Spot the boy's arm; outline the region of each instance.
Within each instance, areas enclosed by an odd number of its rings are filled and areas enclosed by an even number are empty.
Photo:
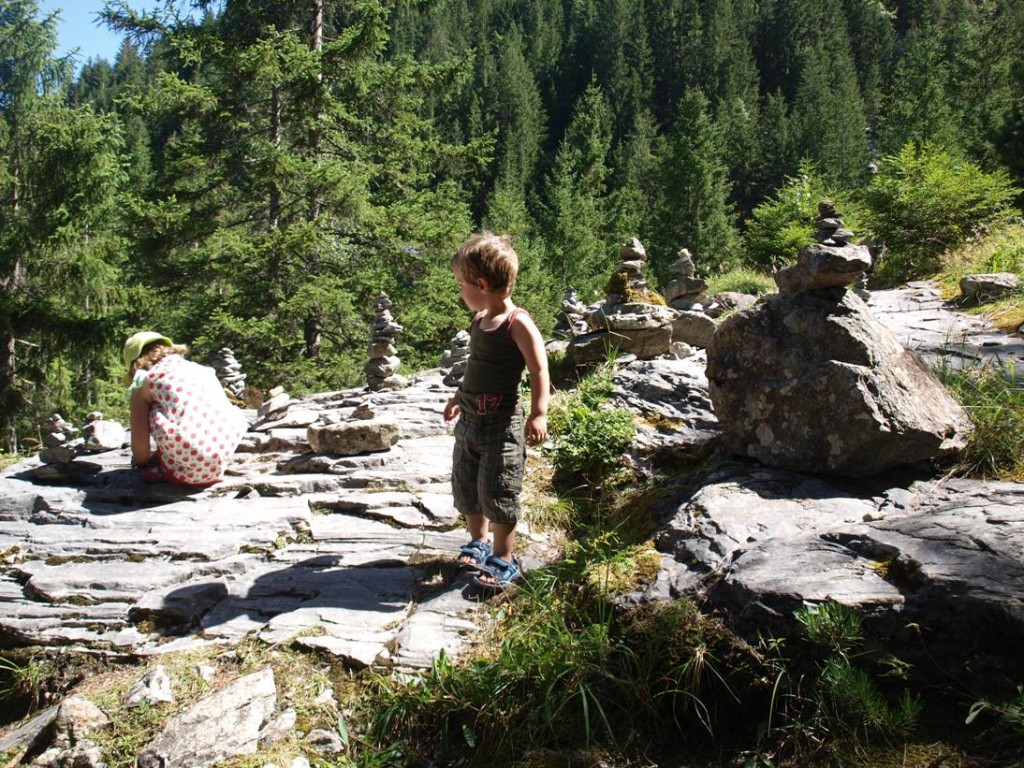
[[[460,390],[457,389],[445,406],[443,415],[445,422],[449,422],[459,417],[461,411],[460,404]]]
[[[529,315],[524,312],[518,315],[511,329],[511,336],[523,356],[530,375],[531,407],[530,414],[525,426],[525,434],[529,444],[537,445],[547,440],[547,423],[546,419],[550,392],[550,380],[546,353],[542,337],[533,320]]]

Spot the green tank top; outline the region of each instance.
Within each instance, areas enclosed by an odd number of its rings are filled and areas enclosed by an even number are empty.
[[[511,337],[511,329],[522,309],[516,307],[498,328],[488,332],[481,329],[479,321],[474,320],[470,330],[469,358],[460,387],[460,406],[463,412],[476,415],[512,413],[516,408],[521,377],[526,366],[524,357]]]

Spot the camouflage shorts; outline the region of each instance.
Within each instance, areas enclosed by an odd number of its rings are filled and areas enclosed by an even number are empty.
[[[483,513],[493,524],[516,525],[518,517],[525,462],[524,417],[521,409],[511,414],[489,414],[484,416],[462,413],[455,427],[455,445],[453,453],[452,486],[454,501],[457,510],[464,515]]]

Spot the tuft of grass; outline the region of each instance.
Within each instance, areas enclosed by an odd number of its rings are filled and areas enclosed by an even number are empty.
[[[29,700],[29,711],[37,709],[41,704],[46,681],[57,672],[55,662],[44,654],[30,652],[20,661],[13,656],[0,656],[0,701],[19,700]]]
[[[985,715],[995,719],[990,729],[993,740],[1013,746],[1024,752],[1024,684],[1017,685],[1016,696],[1002,702],[994,702],[984,699],[978,700],[970,707],[965,723],[969,725],[975,722],[980,716]]]
[[[727,715],[743,709],[733,689],[758,663],[747,647],[735,641],[718,621],[703,616],[688,600],[646,607],[618,618],[607,603],[576,587],[582,563],[568,562],[559,567],[532,571],[513,599],[497,608],[492,629],[482,640],[474,657],[455,662],[442,656],[426,674],[411,677],[381,676],[364,701],[368,745],[402,745],[411,764],[516,765],[538,751],[553,754],[598,749],[629,759],[644,755],[658,739],[674,747],[681,738],[707,744],[714,723],[730,721]]]
[[[747,267],[738,267],[716,276],[709,278],[707,294],[712,295],[724,292],[735,292],[758,296],[764,294],[776,292],[777,288],[773,278],[769,273]]]
[[[1003,368],[983,367],[958,371],[948,367],[940,367],[937,371],[939,378],[951,391],[968,413],[974,426],[974,430],[957,470],[965,476],[985,479],[1024,480],[1024,456],[1019,449],[1024,443],[1024,387],[1017,378],[1015,368],[1010,365]]]
[[[1005,272],[1015,273],[1024,280],[1024,220],[1018,220],[1009,224],[989,228],[965,244],[949,251],[943,255],[941,272],[937,277],[942,289],[943,298],[954,301],[960,294],[959,280],[966,275]],[[963,308],[970,313],[984,313],[997,327],[1006,332],[1013,333],[1024,324],[1024,288],[999,299],[982,305]]]
[[[1,471],[23,460],[24,456],[19,454],[10,454],[0,451],[0,471]]]

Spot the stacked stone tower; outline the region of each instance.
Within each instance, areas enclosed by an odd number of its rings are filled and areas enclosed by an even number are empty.
[[[393,304],[387,294],[382,292],[374,301],[375,317],[371,330],[371,337],[368,353],[370,358],[364,368],[368,386],[371,391],[400,388],[406,384],[404,379],[396,375],[401,364],[395,342],[403,327],[395,321],[390,310]]]

